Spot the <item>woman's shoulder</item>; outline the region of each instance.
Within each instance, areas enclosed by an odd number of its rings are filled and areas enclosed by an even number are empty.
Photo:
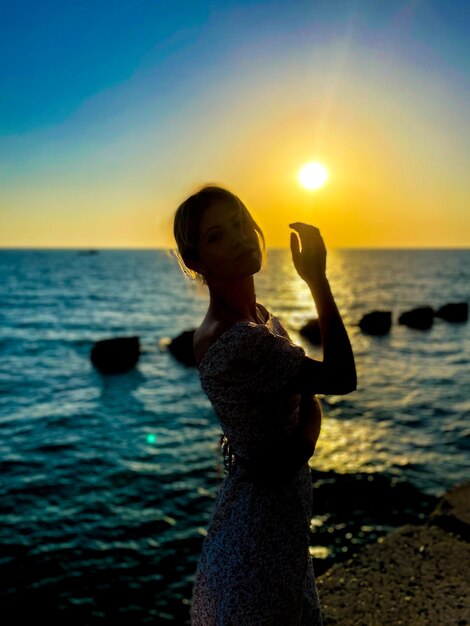
[[[222,335],[235,325],[238,322],[231,322],[218,320],[208,321],[204,320],[199,327],[195,329],[193,340],[193,347],[197,368],[199,366],[206,353],[209,349],[219,338]]]
[[[230,320],[223,320],[206,317],[203,321],[200,326],[195,329],[193,340],[193,347],[196,363],[198,367],[209,349],[219,338],[230,330],[239,328],[239,326],[244,325],[252,327],[253,332],[269,332],[265,325],[271,316],[268,310],[262,304],[258,303],[258,307],[263,314],[264,320],[262,324],[257,324],[249,320],[236,319]]]

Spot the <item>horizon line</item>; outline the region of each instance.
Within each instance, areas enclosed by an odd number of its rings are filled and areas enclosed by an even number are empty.
[[[177,248],[171,247],[155,247],[151,246],[127,247],[120,247],[106,246],[102,247],[86,246],[15,246],[0,246],[0,251],[9,250],[46,250],[95,251],[117,250],[124,251],[136,251],[140,250],[167,251],[175,250]],[[338,246],[328,248],[331,250],[423,250],[470,250],[470,245],[466,246]],[[265,250],[290,250],[289,246],[269,246]]]

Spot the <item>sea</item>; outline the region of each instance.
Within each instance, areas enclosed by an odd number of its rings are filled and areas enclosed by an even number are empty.
[[[208,289],[189,280],[182,272],[171,250],[1,249],[0,254],[0,602],[2,626],[41,622],[50,626],[130,626],[189,623],[190,598],[200,552],[225,470],[220,442],[221,427],[209,401],[201,389],[197,369],[177,361],[168,349],[169,340],[200,325],[208,306]],[[413,329],[398,323],[400,313],[418,307],[470,301],[470,249],[328,249],[327,275],[355,355],[358,383],[356,392],[342,396],[318,395],[323,411],[322,433],[310,463],[314,488],[310,548],[317,576],[404,523],[423,524],[444,491],[470,478],[470,323],[453,323],[437,318],[428,330]],[[296,273],[289,249],[268,249],[266,263],[255,277],[256,298],[280,319],[292,338],[311,358],[322,359],[322,349],[299,334],[301,326],[318,315],[308,287]],[[102,374],[91,364],[90,353],[96,340],[138,335],[143,352],[135,368],[123,374]],[[357,325],[364,314],[374,310],[391,311],[392,327],[385,336],[368,336]]]

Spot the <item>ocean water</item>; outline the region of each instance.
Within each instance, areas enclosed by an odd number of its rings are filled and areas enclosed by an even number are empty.
[[[74,250],[0,250],[0,599],[4,626],[42,618],[46,624],[136,626],[143,624],[188,624],[191,587],[213,505],[224,474],[219,444],[220,426],[200,385],[197,370],[178,363],[166,349],[166,340],[198,325],[207,311],[208,293],[185,280],[175,260],[164,250],[104,250],[90,256]],[[346,396],[319,396],[324,414],[321,437],[310,463],[315,486],[311,549],[317,573],[404,522],[420,523],[446,488],[468,479],[470,436],[470,323],[453,324],[437,319],[428,331],[413,330],[397,323],[399,313],[424,304],[437,308],[448,302],[469,301],[470,250],[339,250],[327,251],[327,274],[355,354],[358,379],[357,391]],[[297,330],[317,313],[308,288],[295,273],[289,250],[270,249],[267,264],[255,278],[257,300],[280,318],[290,335],[313,358],[321,358],[321,349],[310,345]],[[144,351],[135,370],[120,375],[103,375],[93,368],[89,356],[94,340],[138,334]],[[362,333],[357,325],[363,314],[375,309],[392,310],[393,322],[389,335],[375,338]]]

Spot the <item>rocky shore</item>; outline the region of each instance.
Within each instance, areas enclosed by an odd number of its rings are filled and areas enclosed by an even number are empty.
[[[408,524],[397,529],[377,543],[368,545],[348,561],[334,565],[323,575],[316,579],[326,626],[470,626],[470,482],[455,487],[446,493],[438,502],[436,507],[423,524],[417,525]]]

